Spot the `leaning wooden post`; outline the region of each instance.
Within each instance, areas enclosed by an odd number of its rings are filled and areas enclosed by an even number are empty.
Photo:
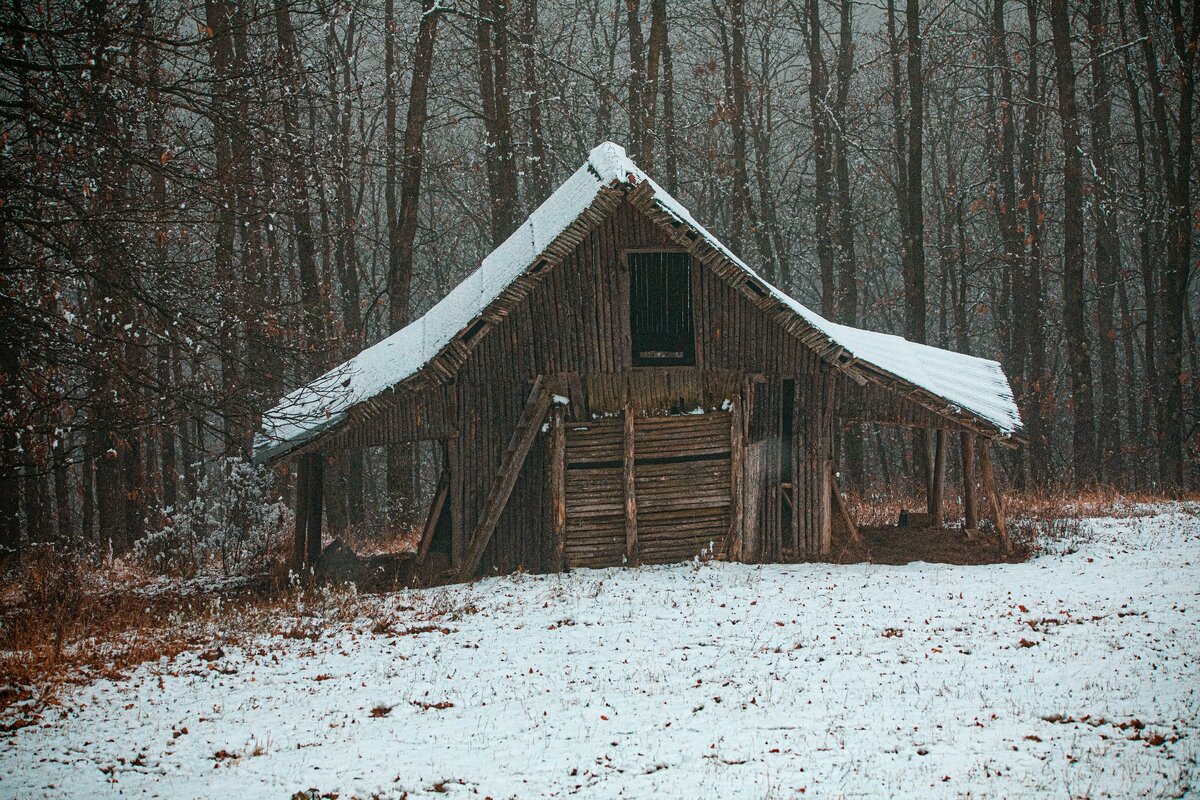
[[[837,477],[837,470],[831,466],[830,483],[834,505],[848,533],[847,541],[837,559],[839,561],[851,543],[859,544],[865,548],[865,542],[858,527],[851,516],[841,492]]]
[[[463,582],[471,579],[480,566],[484,554],[510,497],[531,447],[541,429],[541,424],[552,403],[552,396],[545,386],[544,376],[538,374],[529,397],[501,459],[473,533],[463,552],[462,560],[455,573],[458,581]]]
[[[946,468],[947,454],[946,431],[940,428],[935,431],[935,449],[933,471],[931,478],[928,505],[929,519],[931,527],[941,527],[943,523]]]
[[[293,568],[298,571],[303,568],[305,562],[308,513],[311,502],[309,495],[310,489],[310,472],[307,454],[301,456],[294,461],[297,472],[295,503],[295,516],[294,539],[292,559]]]
[[[555,404],[552,413],[550,432],[549,492],[554,544],[553,568],[560,572],[566,568],[565,544],[566,525],[565,494],[565,433],[564,410],[562,405]]]
[[[635,469],[634,416],[631,404],[627,402],[624,407],[623,464],[624,503],[625,515],[625,558],[627,566],[634,566],[638,561],[637,518],[637,510],[635,492]]]
[[[964,527],[968,530],[978,529],[978,503],[976,489],[976,451],[974,434],[965,431],[960,434],[961,456],[961,462],[963,481]]]
[[[999,536],[1005,553],[1010,553],[1012,549],[1004,517],[1001,498],[995,487],[994,476],[990,453],[990,442],[986,442],[980,449],[979,456],[980,468],[982,481],[993,513],[997,532]]]
[[[444,463],[436,491],[423,527],[421,536],[419,541],[415,563],[419,565],[424,563],[430,549],[448,497],[450,481],[448,467]]]
[[[305,565],[315,564],[320,558],[322,543],[323,481],[324,455],[320,453],[310,453],[305,455],[309,460],[309,489],[308,493],[310,500],[307,522],[306,551]]]

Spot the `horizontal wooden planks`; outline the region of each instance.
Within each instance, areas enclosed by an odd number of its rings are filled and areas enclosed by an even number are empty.
[[[617,566],[628,561],[629,519],[626,503],[625,436],[631,430],[633,442],[632,492],[635,506],[636,560],[645,563],[663,563],[688,559],[722,544],[728,533],[731,509],[730,414],[717,411],[702,414],[634,417],[627,429],[624,418],[611,417],[565,424],[564,469],[566,519],[564,552],[568,566]]]

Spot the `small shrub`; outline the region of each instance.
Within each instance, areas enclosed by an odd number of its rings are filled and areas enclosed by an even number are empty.
[[[273,476],[270,470],[238,458],[229,458],[222,461],[219,482],[205,477],[196,496],[181,507],[168,515],[162,528],[137,543],[135,554],[150,567],[177,576],[188,577],[211,570],[230,575],[265,566],[269,553],[277,548],[291,526],[291,511],[280,497],[272,495]]]
[[[1077,552],[1087,539],[1087,529],[1081,519],[1066,517],[1045,517],[1043,518],[1023,518],[1012,521],[1010,535],[1016,547],[1033,557],[1041,555],[1067,555]]]

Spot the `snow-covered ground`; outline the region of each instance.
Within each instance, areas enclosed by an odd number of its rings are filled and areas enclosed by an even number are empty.
[[[1090,797],[1183,796],[1200,788],[1200,516],[1179,506],[1146,517],[1089,521],[1077,551],[1014,565],[978,567],[700,564],[493,579],[475,585],[396,594],[379,600],[374,618],[326,626],[318,639],[267,636],[209,662],[193,654],[139,669],[129,681],[96,683],[68,697],[62,712],[0,740],[0,797],[287,797],[310,788],[342,797],[628,797]]]

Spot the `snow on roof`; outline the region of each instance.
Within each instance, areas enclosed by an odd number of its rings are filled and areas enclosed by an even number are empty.
[[[256,461],[269,461],[292,450],[340,423],[354,406],[377,396],[419,372],[539,258],[549,245],[591,205],[603,187],[649,183],[658,207],[703,237],[711,246],[770,290],[771,294],[857,361],[865,362],[944,399],[947,403],[995,426],[1002,435],[1014,434],[1020,427],[1019,415],[1007,380],[999,363],[914,343],[896,336],[874,333],[830,322],[764,280],[692,217],[686,208],[642,171],[619,145],[606,141],[592,150],[586,162],[542,204],[507,240],[483,260],[481,266],[420,318],[303,387],[287,394],[263,416],[262,428],[253,442]]]
[[[1007,436],[1016,433],[1022,426],[1011,388],[1002,367],[998,362],[910,341],[899,336],[865,330],[830,322],[791,298],[783,295],[783,301],[842,348],[855,360],[867,363],[943,399],[954,409],[966,412],[995,426],[999,433]]]

